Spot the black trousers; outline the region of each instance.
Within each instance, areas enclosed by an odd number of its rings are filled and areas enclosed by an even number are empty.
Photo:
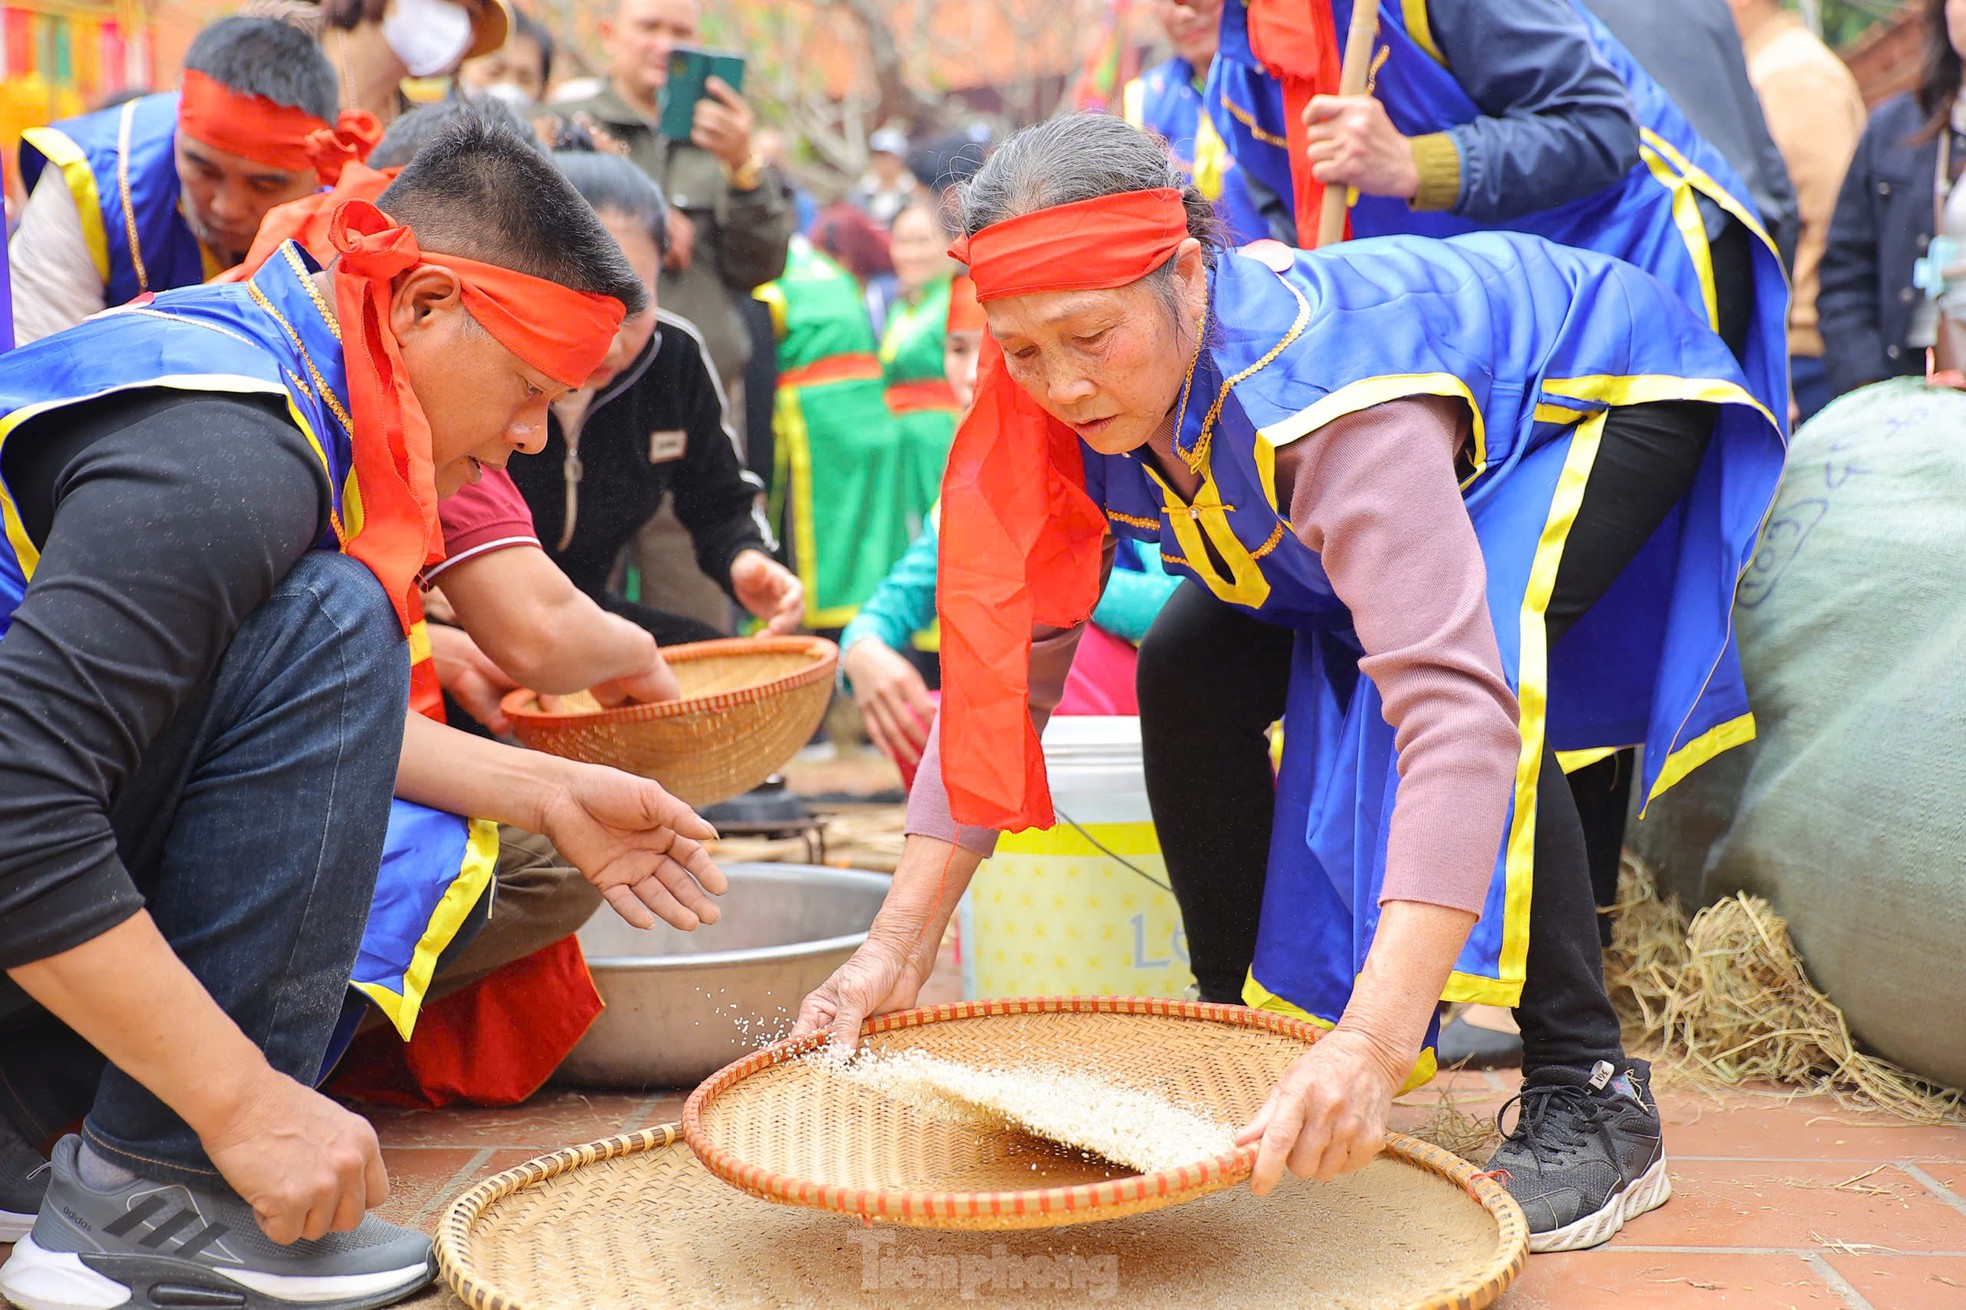
[[[1205,1001],[1237,1002],[1254,952],[1275,800],[1264,732],[1284,711],[1293,634],[1230,608],[1190,581],[1177,589],[1142,646],[1138,678],[1147,789],[1171,883],[1183,914],[1192,963]],[[1516,1019],[1523,1031],[1525,1075],[1547,1066],[1582,1066],[1623,1057],[1618,1024],[1604,988],[1595,904],[1582,819],[1553,754],[1546,753],[1539,785],[1526,981]],[[1705,453],[1716,413],[1710,405],[1677,402],[1620,408],[1609,415],[1574,527],[1565,545],[1546,619],[1552,648],[1615,580],[1690,486]]]

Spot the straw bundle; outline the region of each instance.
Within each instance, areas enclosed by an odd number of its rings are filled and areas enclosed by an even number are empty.
[[[1890,1062],[1858,1050],[1842,1012],[1809,981],[1783,919],[1760,897],[1736,895],[1701,910],[1689,920],[1677,902],[1659,897],[1651,871],[1628,859],[1606,968],[1607,982],[1627,1022],[1638,1030],[1644,1050],[1669,1073],[1728,1086],[1763,1080],[1829,1093],[1851,1108],[1883,1110],[1919,1124],[1955,1121],[1962,1115],[1962,1093],[1933,1086]]]

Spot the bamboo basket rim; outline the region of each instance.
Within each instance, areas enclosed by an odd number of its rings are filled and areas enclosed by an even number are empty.
[[[823,1046],[827,1033],[782,1041],[727,1066],[695,1089],[686,1102],[681,1125],[683,1138],[710,1172],[734,1186],[765,1199],[856,1216],[865,1221],[932,1222],[935,1227],[995,1226],[984,1222],[1007,1214],[1046,1216],[1040,1223],[1070,1224],[1143,1213],[1221,1190],[1251,1175],[1258,1149],[1248,1145],[1190,1165],[1093,1183],[1015,1191],[962,1192],[845,1187],[796,1178],[743,1161],[711,1140],[702,1125],[703,1108],[741,1080]],[[1023,1014],[1085,1013],[1134,1015],[1221,1023],[1298,1038],[1310,1046],[1324,1034],[1314,1025],[1281,1013],[1251,1007],[1157,998],[1098,996],[1058,996],[964,1001],[901,1011],[867,1020],[862,1034],[876,1035],[942,1022]],[[1509,1201],[1526,1253],[1527,1227],[1519,1209]],[[1466,1176],[1451,1174],[1474,1194],[1477,1171],[1467,1165]],[[1479,1181],[1506,1198],[1499,1185],[1482,1175]]]
[[[525,721],[532,728],[550,730],[559,728],[635,724],[721,711],[769,699],[833,678],[840,653],[831,640],[805,635],[715,639],[666,647],[661,651],[668,664],[727,657],[762,654],[807,654],[813,657],[809,665],[760,684],[670,701],[627,705],[585,713],[553,713],[538,708],[536,692],[522,688],[505,694],[500,707],[509,718]]]
[[[528,1304],[479,1273],[472,1255],[472,1232],[479,1219],[499,1201],[572,1172],[610,1160],[672,1148],[684,1141],[680,1123],[669,1123],[562,1149],[527,1161],[481,1181],[448,1203],[440,1215],[433,1241],[438,1273],[459,1299],[474,1310],[545,1310],[545,1306]],[[1528,1224],[1519,1206],[1495,1178],[1444,1149],[1396,1131],[1386,1133],[1384,1153],[1408,1165],[1454,1182],[1497,1223],[1496,1249],[1479,1267],[1409,1310],[1482,1310],[1500,1298],[1521,1274],[1528,1256]]]

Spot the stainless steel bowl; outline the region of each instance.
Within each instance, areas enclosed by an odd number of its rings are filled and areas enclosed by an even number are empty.
[[[690,1086],[769,1040],[789,1032],[802,1000],[860,945],[892,881],[884,875],[807,865],[736,864],[723,867],[730,881],[719,922],[686,933],[661,924],[649,931],[634,929],[604,905],[578,934],[590,970],[607,1008],[561,1067],[558,1079],[588,1085],[636,1088]]]

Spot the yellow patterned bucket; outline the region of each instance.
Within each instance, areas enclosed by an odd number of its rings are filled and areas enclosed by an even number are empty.
[[[1058,822],[1052,829],[1005,835],[973,880],[960,914],[960,942],[966,997],[972,999],[1053,994],[1176,997],[1187,995],[1194,984],[1180,912],[1170,889],[1145,794],[1137,717],[1053,717],[1044,733],[1044,748]]]

